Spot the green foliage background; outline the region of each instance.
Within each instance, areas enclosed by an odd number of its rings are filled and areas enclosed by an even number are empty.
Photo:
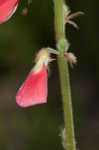
[[[48,104],[38,105],[30,108],[22,109],[18,107],[15,101],[15,96],[18,89],[25,79],[30,71],[34,64],[34,59],[39,49],[43,47],[51,47],[55,48],[54,21],[53,3],[52,0],[44,0],[32,1],[32,3],[29,7],[27,16],[21,16],[22,8],[27,7],[27,0],[22,0],[24,1],[20,1],[18,9],[14,15],[9,21],[5,23],[0,25],[0,103],[1,101],[0,110],[0,150],[30,150],[34,149],[37,150],[46,149],[48,150],[53,149],[62,150],[61,140],[60,133],[63,126],[62,112],[61,103],[60,88],[59,83],[58,71],[56,62],[54,62],[50,65],[50,69],[48,85]],[[85,15],[74,20],[79,24],[80,29],[77,31],[71,26],[67,24],[67,37],[71,44],[70,51],[74,53],[78,57],[78,62],[76,66],[72,69],[70,67],[71,82],[73,105],[75,126],[77,143],[78,147],[82,150],[99,150],[99,141],[98,143],[99,135],[99,105],[98,96],[96,94],[96,84],[99,80],[98,57],[99,52],[98,50],[99,44],[98,40],[99,32],[98,27],[99,23],[98,14],[99,0],[79,0],[74,1],[72,0],[67,1],[73,13],[79,10],[84,11]],[[95,69],[97,64],[97,70]],[[96,57],[96,52],[97,54],[97,60]]]

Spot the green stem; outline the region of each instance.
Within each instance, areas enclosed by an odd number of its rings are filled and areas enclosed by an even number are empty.
[[[65,132],[63,136],[63,143],[66,150],[76,150],[75,138],[74,133],[73,116],[72,111],[71,94],[69,79],[68,66],[66,59],[62,57],[58,56],[58,60],[59,70],[60,78],[61,88],[62,98],[64,114],[64,124],[65,130],[64,130]],[[56,36],[56,40],[58,44],[61,39],[65,39],[65,31],[64,16],[64,12],[65,14],[63,7],[64,9],[64,0],[52,0],[54,1],[55,19],[55,24]],[[59,48],[61,49],[58,48],[59,51],[63,53],[63,49]],[[68,45],[65,46],[68,47]]]

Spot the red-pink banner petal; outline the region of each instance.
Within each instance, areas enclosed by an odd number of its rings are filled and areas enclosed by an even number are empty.
[[[41,72],[36,73],[32,70],[29,76],[25,82],[24,82],[22,86],[19,90],[16,96],[16,100],[17,104],[21,107],[27,107],[32,106],[38,104],[46,103],[47,101],[47,77],[48,79],[47,74],[47,69],[45,65],[43,65],[43,68],[39,71]]]
[[[0,0],[0,23],[2,23],[8,20],[14,13],[18,5],[19,0]]]

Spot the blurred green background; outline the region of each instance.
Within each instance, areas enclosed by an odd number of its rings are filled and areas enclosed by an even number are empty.
[[[58,72],[57,63],[53,62],[50,66],[50,72],[48,84],[48,104],[38,105],[30,108],[22,109],[17,106],[15,99],[16,93],[18,89],[26,78],[34,64],[34,59],[39,49],[43,47],[51,47],[55,48],[54,20],[53,4],[53,0],[32,0],[32,4],[28,6],[27,4],[27,0],[21,0],[18,8],[16,12],[12,18],[7,22],[0,25],[0,104],[0,150],[42,150],[63,150],[61,138],[60,133],[63,126],[63,122],[60,91]],[[84,11],[86,15],[74,19],[80,28],[77,32],[71,25],[67,25],[67,36],[70,43],[71,43],[70,50],[72,52],[76,55],[78,59],[78,63],[74,68],[70,68],[71,87],[72,91],[73,110],[75,126],[77,146],[79,150],[99,150],[99,104],[98,97],[96,94],[96,83],[99,79],[99,69],[96,70],[96,65],[98,66],[99,62],[97,57],[97,62],[96,59],[96,51],[98,56],[99,54],[98,48],[99,46],[98,38],[99,40],[99,28],[98,30],[99,22],[98,16],[99,0],[74,0],[68,0],[67,2],[70,7],[72,12],[80,11]],[[22,11],[24,7],[28,7],[28,12],[27,16],[22,16]]]

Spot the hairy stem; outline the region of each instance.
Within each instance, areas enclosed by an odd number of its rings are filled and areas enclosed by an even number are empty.
[[[58,56],[58,62],[60,78],[61,89],[62,99],[63,106],[64,118],[64,125],[65,131],[64,129],[64,134],[62,135],[63,141],[62,141],[64,146],[66,150],[76,150],[75,138],[74,133],[73,116],[72,111],[71,94],[69,79],[68,65],[66,59],[60,56]],[[64,0],[53,0],[54,2],[55,21],[56,40],[57,44],[61,41],[59,40],[65,40],[65,31],[64,16],[66,16],[69,14],[63,14],[67,12],[64,11],[64,4],[66,9],[66,7],[67,7],[64,2]],[[58,49],[62,54],[65,50],[66,49],[68,49],[68,43],[66,43],[65,48],[65,49],[62,49],[60,45],[60,47],[58,47]],[[64,44],[64,41],[63,42]]]

